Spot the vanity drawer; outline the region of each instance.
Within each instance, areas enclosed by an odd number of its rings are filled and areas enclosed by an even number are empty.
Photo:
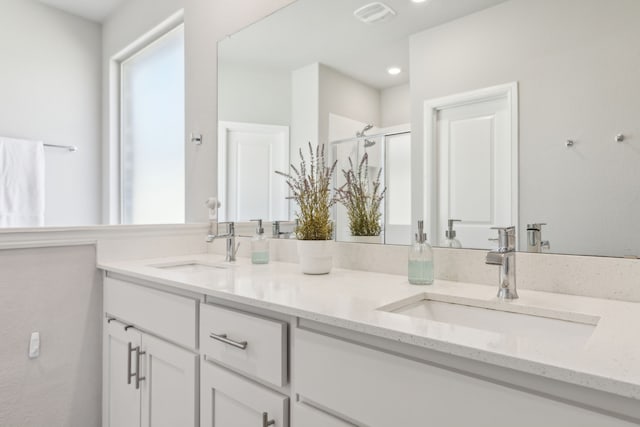
[[[631,425],[619,419],[564,402],[484,380],[479,378],[399,356],[336,338],[301,329],[295,329],[295,358],[294,371],[296,391],[302,401],[312,402],[360,425],[375,427],[400,426],[459,426],[492,427],[496,426],[541,427],[553,420],[553,426],[608,427],[622,427]],[[553,389],[558,386],[550,381],[549,388]],[[483,376],[481,369],[476,375]],[[460,402],[465,402],[461,411]],[[501,402],[497,411],[496,402]],[[541,384],[537,378],[534,383]]]
[[[200,317],[200,340],[202,352],[209,360],[216,361],[279,387],[287,384],[287,323],[269,319],[254,315],[207,304],[201,304]]]
[[[199,302],[195,300],[123,281],[107,277],[104,282],[104,311],[124,322],[132,324],[140,328],[181,345],[191,348],[197,348],[197,306]]]

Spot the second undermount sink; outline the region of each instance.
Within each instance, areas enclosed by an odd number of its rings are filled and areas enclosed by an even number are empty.
[[[481,302],[467,301],[461,302],[443,301],[435,299],[425,295],[416,299],[401,301],[378,309],[407,316],[493,332],[532,342],[554,342],[568,347],[579,348],[584,346],[596,328],[599,318],[595,316],[571,313],[566,313],[536,308],[534,314],[526,313],[532,309],[522,306],[497,307]]]
[[[151,265],[151,267],[158,268],[164,270],[177,271],[182,272],[193,273],[207,271],[225,270],[231,267],[229,264],[221,263],[209,263],[197,261],[183,261],[183,262],[160,264]]]

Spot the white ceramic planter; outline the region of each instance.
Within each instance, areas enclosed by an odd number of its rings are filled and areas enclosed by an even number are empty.
[[[333,248],[333,241],[329,240],[298,240],[297,242],[299,259],[301,270],[304,274],[316,275],[327,274],[331,271],[333,262],[332,250]]]
[[[346,241],[354,243],[375,243],[379,244],[383,243],[383,241],[382,236],[378,235],[379,236],[349,236],[347,240]]]

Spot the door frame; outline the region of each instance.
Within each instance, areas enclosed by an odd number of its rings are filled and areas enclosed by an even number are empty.
[[[518,81],[460,93],[424,101],[424,140],[422,181],[423,185],[423,203],[422,210],[426,228],[432,237],[437,235],[437,193],[437,181],[439,171],[437,161],[438,157],[437,146],[437,120],[438,112],[445,109],[458,107],[470,104],[506,97],[509,117],[511,146],[511,215],[514,220],[514,224],[504,224],[504,226],[514,225],[519,231],[519,200],[518,196],[519,184],[518,172],[519,168],[519,155],[518,151],[519,141],[518,90]]]

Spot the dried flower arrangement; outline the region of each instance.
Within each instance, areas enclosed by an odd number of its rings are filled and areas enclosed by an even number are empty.
[[[371,192],[368,176],[368,154],[365,152],[356,170],[350,156],[349,159],[350,170],[342,170],[346,182],[340,188],[336,189],[336,197],[337,201],[344,205],[347,210],[349,221],[349,225],[352,236],[379,236],[382,230],[381,223],[381,211],[380,207],[386,191],[386,187],[381,190],[381,178],[382,168],[378,173],[376,179],[371,183],[373,188]]]
[[[289,173],[279,171],[275,172],[284,177],[291,192],[288,198],[296,201],[299,209],[297,213],[298,223],[296,233],[298,240],[331,240],[333,236],[333,223],[331,219],[331,208],[336,202],[331,193],[331,181],[337,164],[337,160],[330,168],[327,164],[324,145],[317,145],[315,151],[309,141],[309,168],[307,168],[307,162],[304,157],[302,149],[300,149],[300,164],[298,169],[291,163]]]

